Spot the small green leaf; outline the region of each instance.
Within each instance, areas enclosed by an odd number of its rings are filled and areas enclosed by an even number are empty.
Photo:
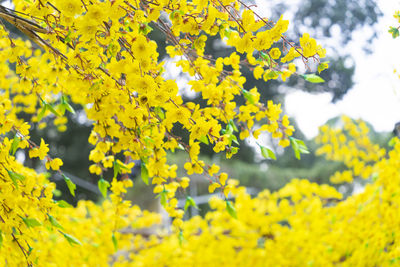
[[[261,51],[260,54],[261,57],[266,61],[266,65],[267,67],[271,66],[271,59],[269,55]]]
[[[180,246],[182,246],[182,245],[184,241],[185,240],[183,235],[183,231],[180,231],[178,235],[178,238]]]
[[[303,141],[292,137],[289,137],[289,139],[295,154],[295,157],[300,160],[301,158],[301,153],[306,154],[310,153],[309,152],[307,147]]]
[[[17,189],[18,187],[17,179],[18,180],[23,180],[26,178],[23,175],[16,173],[7,169],[6,169],[10,178],[13,182],[13,183],[16,187]]]
[[[55,197],[59,197],[63,194],[62,193],[60,190],[56,189],[54,189],[53,192],[53,196]]]
[[[65,109],[72,113],[73,114],[75,114],[75,111],[73,107],[69,104],[68,99],[66,96],[62,96],[61,99],[61,103],[62,107],[64,110],[65,113]]]
[[[252,94],[248,91],[244,89],[242,89],[243,96],[245,97],[245,98],[249,103],[254,105],[255,103],[255,101]]]
[[[280,75],[278,74],[282,74],[282,72],[280,71],[267,70],[266,74],[266,78],[271,79],[275,79]]]
[[[72,205],[67,202],[63,200],[59,200],[58,202],[57,200],[57,205],[62,208],[69,208],[73,207]]]
[[[187,195],[186,200],[184,208],[184,209],[186,212],[187,208],[191,206],[197,209],[199,209],[193,198],[189,196],[188,197]]]
[[[114,174],[113,178],[116,178],[117,176],[120,172],[120,168],[121,168],[120,164],[117,164],[119,163],[115,160],[113,163],[113,168]]]
[[[49,109],[51,113],[52,113],[56,116],[58,116],[56,117],[60,116],[53,106],[47,103],[46,104],[47,109]]]
[[[239,143],[236,136],[237,135],[231,134],[228,136],[229,146],[231,146],[232,142],[238,145],[239,145]]]
[[[64,39],[64,43],[66,43],[66,44],[70,42],[71,40],[70,36],[72,32],[69,30],[67,34]]]
[[[114,247],[115,251],[119,250],[118,249],[118,242],[116,237],[113,231],[112,236],[112,240]]]
[[[75,193],[76,185],[72,182],[70,178],[66,177],[63,173],[62,176],[64,179],[64,180],[66,183],[70,193],[71,193],[71,195],[75,197]]]
[[[229,125],[232,127],[233,131],[238,132],[238,129],[236,125],[232,119],[229,121]]]
[[[206,135],[205,135],[199,138],[200,143],[201,142],[207,145],[209,145],[209,141]]]
[[[0,231],[0,249],[2,247],[3,239],[3,235],[1,229]]]
[[[154,111],[158,117],[162,120],[166,119],[165,118],[165,114],[161,107],[157,106],[159,107],[155,107]]]
[[[236,210],[231,201],[227,200],[226,201],[226,209],[231,216],[236,219],[237,219],[237,215]]]
[[[25,218],[21,217],[23,221],[26,225],[26,226],[31,227],[41,226],[42,224],[40,222],[33,218],[29,218],[27,217]]]
[[[307,81],[313,83],[322,83],[326,81],[317,75],[315,74],[304,74],[306,75],[301,75],[301,77],[305,79]]]
[[[141,178],[146,185],[149,185],[149,177],[148,170],[146,165],[142,160],[141,165]]]
[[[70,113],[75,114],[75,111],[73,107],[68,103],[67,104],[66,102],[65,107]]]
[[[374,183],[379,177],[379,174],[375,172],[375,173],[372,174],[371,179]]]
[[[47,105],[45,104],[42,108],[37,116],[38,123],[39,122],[40,122],[43,117],[44,116],[47,109]]]
[[[164,208],[167,203],[167,197],[166,195],[168,191],[164,190],[163,191],[159,193],[156,197],[156,198],[160,198],[160,203]]]
[[[82,245],[82,244],[78,239],[73,236],[66,233],[64,233],[60,231],[70,244],[73,245],[73,244]]]
[[[181,150],[185,150],[184,146],[183,145],[179,143],[177,148]]]
[[[305,141],[299,140],[297,139],[298,146],[301,153],[305,154],[309,154],[310,153],[307,147],[304,142]]]
[[[228,123],[226,127],[225,134],[232,134],[234,130],[233,126],[229,123]]]
[[[55,218],[56,217],[51,216],[53,215],[47,214],[49,218],[50,223],[55,227],[62,229],[63,229],[63,228]]]
[[[270,149],[266,147],[262,146],[260,146],[261,150],[261,153],[263,157],[267,159],[271,159],[276,160],[276,156],[274,152]]]
[[[14,139],[13,137],[13,141],[11,145],[11,149],[10,151],[11,155],[15,155],[16,151],[17,151],[19,143],[20,143],[20,139],[15,133]]]
[[[110,183],[102,178],[98,181],[98,186],[99,190],[105,199],[107,196],[107,190],[110,186]]]
[[[393,38],[397,38],[399,35],[399,29],[394,27],[390,27],[389,31],[387,32],[391,33]]]

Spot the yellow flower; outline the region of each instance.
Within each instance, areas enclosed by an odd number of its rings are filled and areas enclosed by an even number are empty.
[[[280,48],[272,48],[269,53],[271,54],[269,55],[273,58],[271,59],[278,59],[280,57],[281,53],[282,52],[278,49]]]
[[[209,166],[208,174],[211,176],[215,175],[214,174],[219,172],[220,167],[218,165],[214,164],[210,167]]]
[[[208,188],[209,193],[213,193],[217,187],[218,188],[222,186],[221,185],[217,183],[213,182],[215,183],[210,184]]]
[[[220,182],[222,186],[224,186],[228,178],[228,174],[224,172],[220,174],[219,179]]]
[[[63,164],[62,160],[58,158],[56,158],[46,162],[46,164],[45,164],[47,169],[51,169],[50,168],[55,171],[59,170],[61,168],[59,167],[63,165]]]
[[[190,180],[188,177],[182,177],[180,182],[180,186],[183,188],[187,188],[189,186]]]
[[[49,150],[48,146],[44,141],[42,137],[41,141],[40,146],[34,148],[29,151],[29,158],[38,157],[42,160],[46,157]]]
[[[308,33],[304,33],[302,37],[300,39],[300,44],[303,49],[303,54],[305,57],[309,57],[314,56],[317,52],[317,44],[315,39],[311,38],[310,37]]]

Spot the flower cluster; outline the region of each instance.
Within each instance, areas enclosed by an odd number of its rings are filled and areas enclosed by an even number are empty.
[[[6,8],[1,8],[0,15],[17,27],[43,49],[35,49],[31,42],[12,38],[5,27],[0,26],[0,72],[3,78],[0,83],[0,222],[0,239],[5,251],[12,250],[10,257],[21,254],[20,261],[31,263],[55,256],[43,247],[44,239],[56,240],[60,234],[71,243],[85,242],[99,245],[95,237],[77,240],[87,229],[80,227],[67,227],[74,219],[65,219],[52,198],[53,185],[42,175],[25,168],[15,160],[16,150],[23,149],[30,158],[38,158],[48,170],[57,172],[64,178],[72,195],[76,186],[62,172],[62,155],[49,155],[50,148],[44,139],[32,140],[29,130],[34,127],[42,129],[53,123],[59,131],[66,131],[67,112],[75,113],[72,103],[80,105],[93,125],[88,141],[93,145],[89,158],[93,163],[89,168],[90,172],[99,176],[99,189],[105,197],[111,186],[111,204],[118,207],[111,212],[116,218],[131,212],[121,197],[129,183],[122,178],[133,168],[132,160],[141,160],[142,180],[155,185],[154,191],[171,217],[175,218],[173,224],[180,230],[183,226],[184,209],[179,208],[176,193],[188,187],[191,178],[177,176],[177,165],[167,162],[167,154],[181,148],[188,153],[188,160],[184,167],[189,175],[195,173],[202,174],[210,181],[209,192],[221,191],[226,197],[237,188],[215,164],[211,166],[199,159],[200,142],[210,145],[216,153],[224,153],[228,159],[239,151],[237,138],[257,138],[263,132],[268,132],[284,147],[288,146],[294,129],[287,116],[282,115],[281,105],[272,102],[262,103],[258,88],[245,88],[245,79],[242,72],[245,67],[253,72],[256,79],[270,80],[280,78],[284,81],[296,72],[295,58],[302,58],[305,63],[325,57],[325,51],[308,34],[304,34],[296,45],[284,37],[289,22],[281,17],[276,23],[261,17],[242,1],[135,1],[113,0],[107,1],[55,0],[51,2],[14,0],[15,9],[30,16],[23,19]],[[165,77],[164,61],[159,58],[157,43],[149,38],[153,26],[165,35],[168,43],[166,51],[179,67],[192,78],[188,83],[191,90],[200,94],[207,104],[203,106],[183,99],[176,81]],[[224,58],[214,58],[204,53],[208,36],[218,36],[227,47],[231,47],[236,51]],[[174,126],[182,127],[190,135],[187,143],[171,132]],[[84,208],[67,211],[85,221]],[[30,228],[44,229],[49,225],[59,228],[57,232],[37,231]],[[121,227],[116,219],[111,240],[119,240],[115,231]],[[5,253],[0,253],[7,264],[16,265]],[[114,173],[113,177],[104,177],[111,167]],[[237,98],[245,99],[245,104],[237,106]],[[87,207],[92,204],[80,204]]]

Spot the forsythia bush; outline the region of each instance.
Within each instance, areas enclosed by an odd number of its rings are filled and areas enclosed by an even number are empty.
[[[262,132],[269,132],[283,148],[291,144],[297,156],[307,152],[303,142],[291,137],[293,129],[287,116],[282,116],[280,105],[272,102],[262,103],[257,88],[245,88],[241,68],[249,68],[257,80],[286,79],[292,75],[298,75],[311,82],[323,82],[316,74],[297,74],[294,58],[301,58],[300,63],[317,62],[325,55],[325,50],[306,33],[299,39],[299,46],[284,37],[289,23],[281,17],[276,23],[260,17],[241,1],[222,0],[210,1],[84,1],[13,1],[16,10],[30,16],[22,18],[6,8],[0,8],[0,17],[12,23],[43,49],[33,49],[31,42],[12,38],[5,27],[0,28],[0,140],[0,264],[7,266],[35,265],[40,266],[191,266],[228,264],[242,266],[253,265],[268,266],[356,264],[360,266],[395,263],[398,258],[397,241],[397,176],[400,142],[393,140],[394,149],[388,154],[368,141],[364,128],[346,122],[345,133],[324,129],[321,141],[327,143],[331,139],[331,148],[326,144],[320,149],[330,158],[344,161],[351,170],[350,176],[374,177],[374,183],[366,187],[365,192],[341,201],[341,195],[333,188],[296,180],[274,194],[265,190],[253,199],[218,167],[199,160],[200,142],[210,144],[216,153],[224,152],[228,158],[238,152],[237,138],[258,138]],[[30,158],[39,158],[48,170],[58,172],[64,177],[70,192],[74,195],[75,185],[62,172],[62,155],[50,155],[46,140],[31,140],[29,131],[32,127],[45,128],[47,123],[53,123],[63,132],[67,121],[65,112],[75,112],[70,103],[80,104],[94,127],[87,141],[94,146],[89,157],[93,163],[89,168],[90,172],[99,176],[99,189],[106,198],[109,188],[112,192],[101,205],[82,201],[75,208],[63,201],[52,200],[55,185],[44,176],[15,160],[17,149],[26,150]],[[184,210],[177,207],[176,192],[184,193],[190,182],[189,177],[176,177],[177,166],[167,161],[167,153],[172,153],[177,149],[184,149],[190,158],[184,167],[189,175],[194,173],[203,174],[210,183],[209,192],[219,191],[223,197],[236,196],[235,202],[215,198],[209,203],[213,209],[205,218],[196,217],[182,222]],[[154,191],[173,220],[172,230],[152,230],[153,234],[143,234],[141,230],[160,224],[161,216],[143,211],[122,198],[132,183],[127,176],[133,166],[132,160],[141,160],[141,175],[144,182],[154,184]],[[164,62],[158,58],[157,44],[147,36],[155,26],[167,37],[166,51],[179,67],[193,79],[186,85],[207,100],[207,106],[182,101],[176,81],[165,78]],[[207,37],[216,35],[235,51],[229,57],[216,59],[204,54]],[[182,127],[190,136],[186,144],[171,131],[174,126]],[[273,151],[260,144],[262,156],[275,158]],[[338,173],[332,179],[336,181],[351,180]],[[240,97],[245,99],[245,105],[237,106],[234,99]],[[114,177],[105,177],[107,169],[113,169]],[[317,69],[327,69],[327,63],[321,62]],[[30,121],[21,119],[23,113]],[[196,205],[188,197],[189,205]]]

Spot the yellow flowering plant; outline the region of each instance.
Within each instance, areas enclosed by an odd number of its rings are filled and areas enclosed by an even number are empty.
[[[296,73],[295,58],[301,58],[304,63],[324,57],[326,51],[307,34],[302,35],[298,45],[284,37],[289,22],[281,17],[276,23],[260,16],[244,3],[238,0],[196,1],[126,1],[122,0],[96,1],[73,0],[69,1],[15,0],[14,4],[16,12],[1,6],[0,17],[13,24],[31,40],[27,41],[12,37],[4,25],[0,26],[0,71],[2,75],[0,92],[0,262],[10,266],[31,265],[44,266],[78,266],[138,264],[143,260],[145,267],[147,249],[158,248],[160,243],[172,242],[170,249],[190,241],[190,223],[186,224],[182,220],[185,210],[178,207],[176,192],[184,192],[190,184],[190,177],[176,177],[177,166],[167,161],[167,153],[180,149],[187,151],[188,160],[184,166],[188,175],[195,173],[204,175],[209,180],[209,192],[219,191],[226,198],[242,189],[215,165],[211,165],[199,159],[200,142],[209,144],[216,153],[224,153],[228,159],[238,152],[237,139],[258,138],[262,132],[268,132],[283,148],[292,145],[297,157],[308,152],[303,142],[291,137],[294,130],[287,116],[282,116],[281,106],[271,101],[261,103],[258,88],[244,88],[243,68],[251,69],[258,80],[285,79]],[[94,163],[89,168],[90,172],[99,176],[98,188],[106,199],[101,206],[81,201],[75,209],[63,201],[55,202],[52,197],[55,186],[45,175],[23,166],[15,157],[17,150],[25,150],[30,158],[39,158],[47,169],[58,172],[64,179],[71,194],[75,194],[75,186],[62,170],[62,155],[49,155],[49,147],[45,139],[31,140],[29,130],[33,127],[44,128],[51,120],[60,132],[65,130],[67,120],[65,114],[75,112],[71,103],[82,106],[93,126],[88,142],[94,146],[88,158]],[[160,223],[159,215],[141,211],[122,197],[133,183],[124,177],[133,167],[132,160],[140,160],[143,182],[155,184],[154,191],[173,221],[174,230],[179,234],[174,237],[162,233],[146,238],[134,230]],[[188,83],[191,90],[200,94],[208,104],[204,106],[183,100],[176,81],[165,78],[166,71],[157,51],[157,43],[149,38],[153,26],[164,34],[168,44],[166,52],[191,79]],[[228,58],[214,58],[204,53],[208,36],[218,36],[224,44],[236,50]],[[225,199],[222,204],[215,201],[218,212],[208,216],[224,216],[225,212],[241,220],[240,200],[235,203]],[[172,133],[172,127],[180,125],[189,135],[188,143]],[[276,158],[273,151],[260,144],[263,157]],[[318,75],[300,75],[309,82],[323,82]],[[246,103],[238,107],[234,99],[241,96]],[[20,114],[28,114],[29,121],[22,120]],[[114,176],[105,177],[110,168]],[[31,41],[40,46],[37,50]]]

